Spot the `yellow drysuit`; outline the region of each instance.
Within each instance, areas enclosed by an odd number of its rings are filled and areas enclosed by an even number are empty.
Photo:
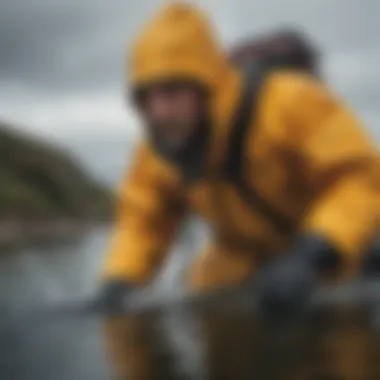
[[[204,217],[214,228],[214,245],[206,251],[207,259],[202,258],[193,277],[208,286],[212,277],[215,284],[225,281],[234,281],[251,273],[258,260],[284,250],[295,234],[304,230],[320,233],[336,245],[347,258],[353,258],[374,235],[378,217],[378,199],[380,178],[376,152],[354,116],[322,85],[305,75],[282,71],[271,74],[266,80],[260,95],[258,111],[254,115],[245,146],[244,174],[248,183],[269,203],[293,222],[287,233],[278,230],[272,220],[259,212],[253,212],[240,197],[234,185],[217,175],[227,151],[233,116],[239,101],[242,86],[240,73],[229,63],[204,17],[199,11],[183,4],[174,4],[159,13],[141,33],[134,46],[130,63],[132,86],[140,86],[171,78],[190,78],[207,86],[211,90],[212,112],[212,138],[204,178],[185,186],[175,166],[159,157],[148,143],[142,143],[121,189],[118,220],[106,268],[107,278],[121,278],[141,283],[149,280],[167,251],[177,227],[186,210],[190,209]],[[211,260],[205,271],[199,267]]]
[[[117,223],[105,271],[106,279],[123,279],[143,284],[153,276],[166,253],[181,219],[190,210],[203,216],[213,228],[213,241],[193,268],[190,281],[195,288],[200,289],[240,282],[252,274],[261,260],[286,250],[296,234],[310,231],[321,234],[336,245],[342,253],[346,263],[351,265],[365,246],[375,234],[378,222],[378,199],[380,180],[377,153],[357,121],[348,108],[333,96],[326,87],[306,75],[284,70],[272,73],[265,80],[244,146],[244,174],[246,182],[263,198],[291,221],[286,231],[280,230],[275,222],[260,212],[249,208],[236,190],[236,186],[219,175],[228,150],[233,118],[242,93],[242,76],[228,61],[204,15],[188,5],[172,4],[159,13],[143,30],[134,44],[130,61],[131,86],[140,87],[162,80],[179,78],[195,80],[208,88],[211,96],[212,134],[203,178],[190,184],[183,183],[177,167],[159,156],[147,141],[141,144],[121,188]],[[137,370],[141,378],[147,377]]]

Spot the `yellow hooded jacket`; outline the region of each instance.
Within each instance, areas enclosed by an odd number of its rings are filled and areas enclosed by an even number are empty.
[[[242,78],[239,72],[231,66],[203,14],[193,7],[182,4],[172,4],[156,15],[144,29],[135,43],[130,64],[132,86],[146,85],[162,79],[179,78],[193,79],[207,86],[211,92],[213,128],[207,163],[207,173],[202,180],[186,186],[182,184],[176,168],[159,157],[148,143],[143,143],[138,150],[131,169],[122,185],[118,221],[106,267],[106,276],[144,282],[150,278],[166,253],[185,210],[190,209],[200,214],[213,226],[215,242],[236,251],[262,258],[282,251],[288,247],[295,234],[310,231],[322,234],[339,248],[346,258],[355,258],[375,234],[378,223],[378,199],[380,180],[377,154],[352,114],[322,85],[306,75],[288,71],[278,71],[268,76],[261,91],[257,108],[245,141],[244,174],[248,183],[269,203],[293,221],[288,233],[279,230],[270,218],[248,207],[239,195],[234,184],[219,178],[215,173],[226,155],[231,128],[231,121],[242,93]]]

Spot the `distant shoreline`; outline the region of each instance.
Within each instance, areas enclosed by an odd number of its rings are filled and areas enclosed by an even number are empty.
[[[79,161],[63,148],[54,144],[43,141],[32,135],[26,134],[10,125],[0,121],[0,139],[1,143],[0,156],[0,246],[17,245],[25,241],[47,239],[51,237],[74,234],[102,220],[112,217],[114,205],[114,195],[113,191],[93,178],[81,165]]]
[[[112,220],[84,220],[82,221],[66,219],[58,219],[60,220],[46,221],[0,221],[0,251],[11,249],[12,250],[35,244],[73,237],[82,235],[92,228],[110,224]]]

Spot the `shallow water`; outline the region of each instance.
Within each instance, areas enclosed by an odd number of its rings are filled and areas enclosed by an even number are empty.
[[[142,326],[143,337],[132,343],[135,354],[141,350],[140,358],[151,371],[147,379],[209,379],[225,380],[230,379],[285,380],[289,379],[322,380],[378,380],[380,376],[380,360],[379,339],[362,312],[357,310],[350,313],[334,312],[312,319],[294,320],[287,324],[269,323],[245,312],[222,313],[217,310],[206,313],[188,309],[181,309],[139,319],[137,324]],[[53,304],[61,304],[73,299],[82,300],[94,293],[109,233],[108,228],[91,230],[88,234],[74,240],[2,255],[0,266],[0,380],[111,380],[119,367],[107,353],[107,341],[116,339],[121,351],[118,355],[123,363],[128,363],[128,355],[124,356],[124,349],[131,345],[131,340],[119,332],[131,323],[130,319],[121,320],[114,336],[104,334],[104,327],[109,322],[93,316],[81,317],[69,314],[60,314],[46,319],[36,318],[33,312]],[[177,273],[180,266],[177,258],[167,270],[169,274]],[[160,282],[169,286],[164,280]]]
[[[20,324],[14,323],[19,318],[25,318],[43,306],[83,297],[93,293],[97,275],[108,234],[108,229],[96,229],[85,235],[72,241],[5,254],[4,253],[0,262],[0,305],[2,312],[0,327],[0,378],[6,380],[63,379],[109,379],[110,375],[103,352],[103,344],[99,335],[99,322],[94,319],[79,320],[72,318],[56,318],[42,324],[32,320],[28,322],[28,318]]]

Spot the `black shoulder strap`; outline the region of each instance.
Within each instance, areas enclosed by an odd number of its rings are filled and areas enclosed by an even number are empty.
[[[294,227],[294,223],[291,218],[285,215],[264,199],[255,188],[246,182],[243,170],[244,166],[245,146],[246,138],[252,123],[252,119],[255,115],[261,90],[268,73],[270,72],[271,66],[266,64],[265,61],[256,61],[249,64],[249,66],[245,69],[243,78],[244,84],[241,100],[234,118],[232,128],[232,133],[230,137],[230,144],[225,165],[225,174],[227,179],[233,181],[241,198],[254,212],[259,213],[269,220],[280,233],[287,234],[291,233]]]
[[[242,176],[244,148],[245,137],[247,133],[257,106],[258,101],[258,97],[268,70],[268,68],[264,61],[256,60],[251,62],[244,68],[243,75],[243,86],[241,100],[232,123],[232,133],[230,137],[230,142],[225,169],[225,173],[228,179],[235,179]]]

